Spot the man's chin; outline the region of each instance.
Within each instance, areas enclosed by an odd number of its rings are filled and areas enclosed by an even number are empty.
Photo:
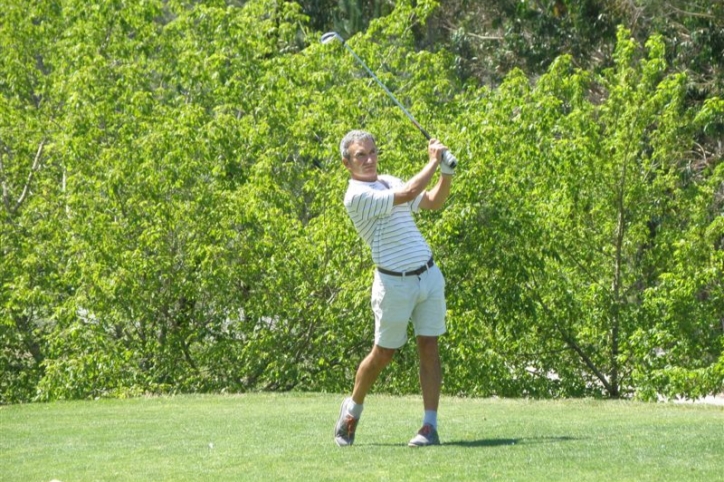
[[[359,175],[355,177],[356,180],[364,182],[375,182],[378,178],[378,176],[376,172],[375,173],[369,174]]]

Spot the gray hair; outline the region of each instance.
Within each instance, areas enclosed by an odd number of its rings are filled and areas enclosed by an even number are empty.
[[[341,156],[345,159],[349,159],[349,154],[348,149],[351,144],[358,141],[366,140],[370,140],[376,144],[376,140],[372,134],[366,131],[360,130],[352,130],[347,133],[342,139],[340,143],[340,150]]]

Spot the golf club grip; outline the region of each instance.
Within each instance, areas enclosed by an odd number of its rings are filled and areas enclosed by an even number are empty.
[[[443,162],[448,166],[454,169],[457,165],[457,160],[453,154],[448,150],[445,150],[443,153],[442,163]]]

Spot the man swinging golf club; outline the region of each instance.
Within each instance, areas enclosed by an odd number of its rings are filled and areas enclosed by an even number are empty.
[[[444,278],[438,267],[434,264],[431,250],[415,224],[412,213],[424,209],[438,210],[442,207],[450,191],[454,168],[442,161],[447,148],[437,139],[430,139],[428,145],[429,160],[419,172],[406,182],[389,175],[377,175],[378,152],[374,136],[366,131],[354,130],[345,135],[340,144],[342,160],[351,177],[344,199],[344,204],[359,235],[369,247],[376,267],[371,298],[375,321],[375,345],[358,367],[352,395],[343,401],[335,430],[335,441],[340,446],[352,445],[367,393],[384,368],[390,363],[396,350],[406,344],[408,322],[413,322],[420,362],[419,373],[424,409],[422,427],[407,445],[414,447],[440,444],[437,428],[437,416],[442,376],[437,338],[445,332],[445,313]],[[433,189],[426,189],[439,165],[442,173]]]

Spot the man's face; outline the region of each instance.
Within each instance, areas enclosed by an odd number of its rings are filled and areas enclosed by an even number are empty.
[[[349,159],[343,159],[344,165],[350,172],[352,178],[356,180],[367,182],[373,182],[377,180],[377,149],[374,141],[367,139],[352,142],[348,149]]]

